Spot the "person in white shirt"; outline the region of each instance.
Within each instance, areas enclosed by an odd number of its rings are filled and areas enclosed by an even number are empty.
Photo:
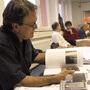
[[[61,27],[59,23],[57,22],[56,22],[52,24],[53,33],[52,34],[51,43],[58,43],[60,48],[62,48],[71,47],[71,46],[63,37],[63,32],[61,31]]]

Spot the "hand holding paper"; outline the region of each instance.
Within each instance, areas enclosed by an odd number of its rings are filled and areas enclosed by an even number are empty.
[[[60,74],[58,74],[56,75],[59,80],[64,80],[67,75],[70,74],[74,74],[74,72],[76,71],[72,70],[63,69]]]

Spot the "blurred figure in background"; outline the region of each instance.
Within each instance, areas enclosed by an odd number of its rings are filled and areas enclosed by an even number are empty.
[[[87,38],[90,38],[90,23],[87,23],[89,26],[88,30],[86,32]]]
[[[61,30],[64,31],[65,29],[63,22],[63,18],[61,16],[59,12],[58,14],[58,21],[61,27]]]
[[[62,32],[60,24],[57,22],[56,22],[52,24],[53,33],[52,34],[52,40],[51,41],[52,43],[56,43],[57,44],[58,43],[60,48],[64,48],[72,46],[63,38],[63,32]]]
[[[63,34],[63,36],[65,39],[66,41],[67,39],[67,43],[68,41],[71,45],[76,46],[76,39],[79,39],[79,37],[76,29],[72,27],[72,25],[71,21],[66,21],[65,23],[66,29]]]
[[[87,38],[87,35],[89,31],[89,24],[84,24],[80,29],[79,31],[78,29],[78,34],[81,40],[82,39]]]

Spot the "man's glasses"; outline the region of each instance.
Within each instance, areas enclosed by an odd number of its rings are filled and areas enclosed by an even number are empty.
[[[37,24],[35,22],[33,25],[22,23],[22,25],[26,25],[32,28],[36,29],[37,28]]]

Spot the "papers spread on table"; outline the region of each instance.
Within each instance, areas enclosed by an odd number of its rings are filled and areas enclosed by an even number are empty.
[[[77,47],[73,48],[69,48],[55,49],[50,49],[46,50],[45,60],[46,68],[44,74],[45,75],[51,75],[57,73],[55,74],[60,73],[61,69],[60,71],[60,68],[67,65],[75,65],[79,66],[83,65],[83,50],[85,50],[81,47],[75,48]]]

